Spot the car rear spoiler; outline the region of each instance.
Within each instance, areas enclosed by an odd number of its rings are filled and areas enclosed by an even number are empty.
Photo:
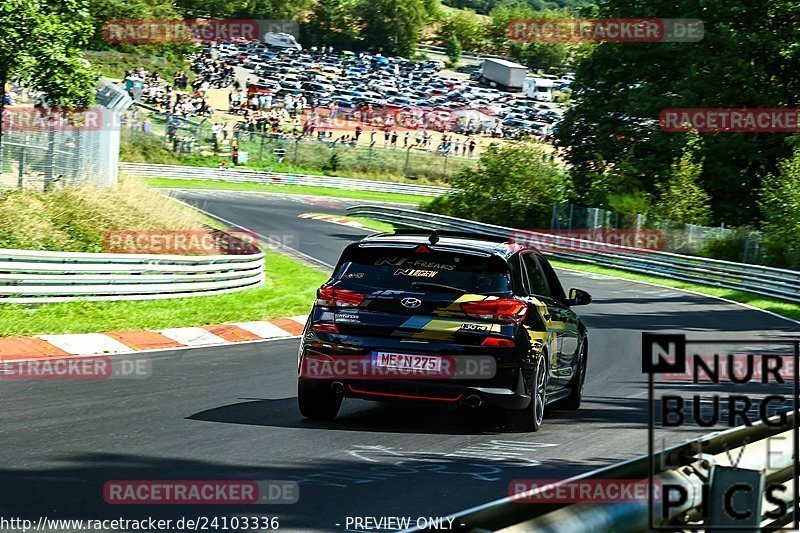
[[[392,232],[381,232],[369,235],[369,237],[388,236],[416,236],[427,237],[429,241],[433,244],[441,237],[467,238],[472,239],[491,242],[500,242],[498,243],[508,242],[509,236],[493,236],[474,232],[470,232],[451,230],[436,230],[414,229],[396,229]]]

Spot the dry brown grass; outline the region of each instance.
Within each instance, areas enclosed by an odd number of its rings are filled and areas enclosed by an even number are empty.
[[[0,248],[11,248],[43,250],[103,252],[106,232],[111,231],[200,230],[210,221],[199,213],[147,188],[144,184],[135,180],[123,180],[116,187],[108,189],[85,187],[47,193],[28,191],[11,191],[0,195]]]

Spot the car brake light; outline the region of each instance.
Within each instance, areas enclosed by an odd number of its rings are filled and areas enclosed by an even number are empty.
[[[337,325],[332,323],[318,323],[312,325],[312,330],[317,332],[330,333],[338,334],[339,330]]]
[[[340,289],[330,285],[324,285],[317,290],[317,304],[329,306],[348,307],[355,307],[361,304],[366,297],[354,291],[344,289]]]
[[[489,347],[494,348],[512,348],[515,346],[515,342],[511,339],[500,337],[488,336],[482,341],[481,346]]]
[[[469,316],[482,319],[496,322],[509,323],[521,322],[524,318],[528,309],[526,304],[522,301],[511,298],[503,298],[505,299],[486,300],[470,302],[465,302],[460,305],[463,312]]]

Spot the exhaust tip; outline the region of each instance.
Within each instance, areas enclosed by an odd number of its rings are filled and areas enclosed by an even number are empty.
[[[483,406],[483,399],[478,395],[471,395],[466,397],[465,401],[466,405],[472,408],[477,408]]]
[[[336,394],[340,394],[344,392],[345,387],[343,383],[336,381],[338,382],[333,382],[331,385],[331,391],[335,393]]]

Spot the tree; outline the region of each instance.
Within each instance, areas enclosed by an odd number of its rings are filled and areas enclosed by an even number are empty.
[[[562,66],[570,55],[570,50],[576,46],[558,42],[527,42],[510,40],[508,34],[509,25],[513,20],[542,19],[561,19],[569,17],[567,10],[537,10],[529,5],[518,3],[502,3],[491,12],[491,22],[488,27],[488,36],[494,53],[510,55],[533,70],[546,69]]]
[[[481,18],[476,15],[474,11],[466,10],[459,10],[444,17],[440,25],[437,35],[440,43],[445,44],[450,37],[455,36],[463,48],[472,51],[479,51],[485,46],[486,30],[486,25]]]
[[[698,182],[703,170],[702,160],[698,160],[698,154],[702,151],[699,136],[695,131],[689,135],[680,157],[672,164],[669,180],[665,183],[660,201],[661,205],[661,213],[664,218],[675,221],[701,225],[710,223],[711,219],[710,198]]]
[[[759,205],[764,217],[763,228],[766,234],[766,248],[769,259],[778,266],[785,266],[795,268],[800,268],[800,149],[795,149],[793,155],[782,162],[777,173],[768,175],[764,180],[763,186],[760,191],[760,198]]]
[[[456,35],[451,35],[447,40],[445,44],[446,53],[452,66],[455,66],[460,58],[462,51],[461,43]]]
[[[553,202],[566,200],[570,187],[568,176],[565,170],[555,163],[541,144],[529,142],[501,145],[493,144],[482,154],[476,169],[464,169],[451,180],[452,193],[435,199],[429,206],[430,211],[501,225],[509,225],[512,215],[514,225],[526,229],[539,229],[548,225],[552,210]]]
[[[357,36],[353,14],[354,0],[318,0],[308,20],[303,26],[303,38],[304,44],[315,46],[333,46],[341,49],[352,48],[357,41]]]
[[[0,87],[13,80],[20,80],[30,88],[42,93],[47,103],[51,106],[62,108],[84,107],[92,103],[98,76],[82,57],[84,49],[92,33],[92,24],[86,0],[4,0],[0,5],[0,69]],[[0,117],[4,111],[5,100],[0,98]],[[0,121],[0,142],[2,139],[2,121]]]
[[[303,14],[314,4],[313,0],[177,0],[176,5],[181,14],[190,18],[240,18],[257,19],[261,18],[284,19],[296,19]]]
[[[421,32],[425,25],[438,15],[439,4],[437,0],[360,0],[355,9],[355,13],[361,24],[361,35],[367,47],[388,54],[394,54],[410,57],[415,51]]]
[[[766,0],[755,2],[728,2],[723,0],[651,0],[642,3],[626,0],[601,0],[598,4],[598,17],[656,17],[668,11],[676,17],[701,18],[704,24],[704,38],[698,43],[601,43],[576,67],[576,80],[572,85],[574,106],[567,111],[557,133],[559,144],[564,147],[579,198],[585,200],[594,178],[605,166],[614,166],[632,153],[636,154],[636,178],[642,190],[653,194],[669,178],[674,155],[685,143],[685,134],[662,132],[658,120],[662,110],[670,108],[797,108],[800,104],[800,22],[800,5],[794,0]],[[698,182],[711,197],[714,219],[736,225],[751,223],[758,217],[755,195],[762,177],[777,170],[778,162],[792,154],[785,133],[703,133],[703,169]]]

